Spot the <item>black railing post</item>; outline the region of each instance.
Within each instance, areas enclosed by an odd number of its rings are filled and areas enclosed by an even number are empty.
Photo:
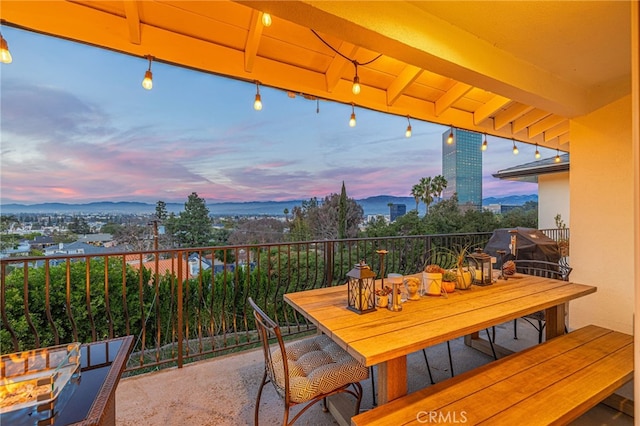
[[[325,241],[324,246],[325,244],[325,275],[326,279],[325,286],[332,286],[333,278],[333,243],[330,241]]]

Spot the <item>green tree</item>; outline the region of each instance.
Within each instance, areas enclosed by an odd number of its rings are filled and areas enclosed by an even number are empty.
[[[339,201],[338,208],[338,238],[342,239],[346,238],[347,232],[347,198],[345,185],[343,180]]]
[[[425,178],[421,178],[419,184],[422,188],[422,196],[421,201],[425,203],[426,208],[425,217],[429,212],[429,205],[434,201],[433,194],[433,183],[431,177],[427,177]]]
[[[415,210],[417,213],[419,205],[419,204],[422,199],[423,195],[424,187],[419,184],[415,184],[417,185],[413,185],[411,192],[411,196],[413,196],[416,203],[416,207]]]
[[[122,225],[113,222],[109,222],[102,226],[102,227],[100,231],[101,233],[105,233],[113,235],[115,235],[122,226]]]
[[[68,227],[69,231],[70,231],[76,234],[90,234],[90,228],[84,217],[79,216],[75,216],[71,222]]]
[[[442,198],[442,192],[447,188],[448,182],[442,175],[438,175],[433,178],[432,183],[432,190],[434,195],[440,198]]]
[[[524,204],[523,206],[512,209],[503,214],[500,223],[500,227],[506,228],[517,227],[538,228],[538,215],[537,202],[532,201]]]
[[[157,201],[155,211],[155,219],[161,221],[165,220],[168,216],[168,214],[165,202],[160,200],[161,201]]]
[[[171,225],[173,227],[172,232],[181,247],[197,247],[209,245],[212,238],[212,228],[208,210],[205,200],[199,197],[194,191],[188,198],[184,210]]]

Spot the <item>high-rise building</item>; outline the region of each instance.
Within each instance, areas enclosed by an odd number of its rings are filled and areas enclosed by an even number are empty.
[[[394,222],[397,218],[406,214],[406,204],[395,204],[391,203],[389,207],[390,207],[390,222]]]
[[[442,136],[442,159],[443,175],[447,182],[447,186],[443,193],[444,198],[450,198],[456,192],[460,207],[471,206],[479,210],[482,208],[482,153],[481,149],[482,135],[478,133],[457,129],[447,129]],[[453,143],[448,143],[449,136],[453,133]]]

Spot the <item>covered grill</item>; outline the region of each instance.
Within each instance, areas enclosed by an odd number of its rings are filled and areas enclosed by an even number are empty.
[[[493,234],[485,247],[484,251],[492,256],[496,257],[500,266],[502,260],[536,260],[558,263],[561,257],[559,248],[557,242],[547,236],[542,231],[532,228],[515,227],[517,228],[502,228],[494,230]],[[503,259],[501,255],[496,252],[503,249],[506,253]],[[511,247],[511,241],[515,236],[515,248]]]

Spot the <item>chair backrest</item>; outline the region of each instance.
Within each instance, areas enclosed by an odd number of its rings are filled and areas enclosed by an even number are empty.
[[[284,398],[287,403],[289,402],[289,371],[285,346],[280,329],[278,324],[266,315],[262,309],[249,296],[248,301],[253,310],[257,331],[262,344],[265,366],[265,373],[272,383],[280,395]],[[281,356],[274,360],[269,341],[275,338],[279,347]],[[284,380],[284,388],[276,378],[276,370],[282,371]]]
[[[537,276],[561,280],[568,281],[572,268],[567,265],[551,262],[535,260],[515,260],[516,267],[516,271],[520,273]]]

